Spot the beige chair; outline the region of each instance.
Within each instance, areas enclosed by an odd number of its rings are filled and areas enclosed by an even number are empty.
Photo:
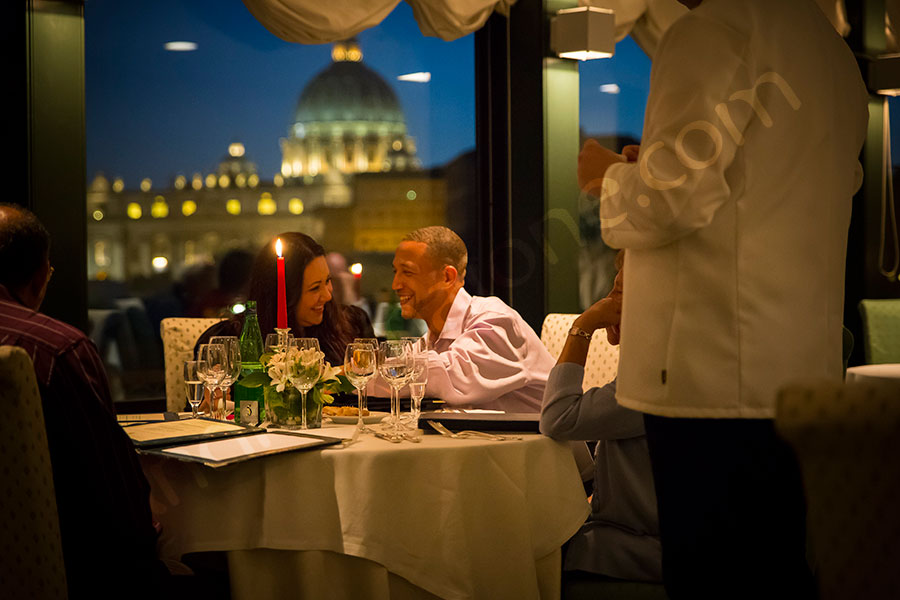
[[[0,452],[4,458],[3,481],[4,492],[0,495],[0,510],[4,521],[0,531],[0,588],[5,598],[30,599],[67,598],[67,587],[53,478],[41,401],[31,360],[25,350],[12,346],[0,346],[0,401],[3,407],[3,417],[0,421]]]
[[[801,468],[807,502],[809,536],[814,566],[819,583],[821,600],[858,598],[873,599],[897,598],[900,589],[900,433],[900,382],[848,383],[819,382],[789,386],[779,393],[775,427],[793,447]]]
[[[597,330],[592,338],[586,362],[583,389],[586,390],[592,387],[599,387],[613,380],[616,376],[617,372],[619,352],[617,346],[610,345],[607,340],[605,330]],[[552,313],[547,315],[543,323],[541,333],[541,340],[554,359],[558,358],[565,343],[570,328],[579,314],[570,314]]]
[[[160,327],[164,353],[166,392],[166,410],[176,412],[182,411],[186,402],[186,396],[184,388],[183,367],[185,361],[192,359],[195,345],[201,334],[211,326],[223,320],[218,318],[167,318],[162,320]]]

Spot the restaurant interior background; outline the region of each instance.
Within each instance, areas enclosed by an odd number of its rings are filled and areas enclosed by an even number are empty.
[[[145,2],[30,0],[3,8],[14,102],[6,117],[13,155],[11,172],[21,174],[12,201],[31,207],[48,227],[53,239],[51,260],[56,269],[43,310],[91,333],[107,365],[116,399],[124,411],[144,408],[165,395],[159,321],[168,316],[208,316],[230,305],[240,286],[241,265],[278,231],[306,231],[336,255],[331,270],[341,294],[369,310],[381,335],[399,335],[397,327],[416,327],[387,319],[394,299],[390,289],[392,251],[405,233],[423,225],[444,224],[461,233],[471,252],[466,288],[474,294],[499,296],[516,308],[537,331],[548,312],[579,312],[609,290],[614,252],[601,241],[596,209],[580,195],[574,178],[577,152],[586,136],[616,150],[639,140],[652,60],[630,35],[617,42],[613,58],[581,62],[555,58],[549,48],[549,16],[576,1],[517,0],[508,17],[495,13],[480,30],[450,42],[423,36],[408,4],[402,2],[381,24],[335,44],[300,45],[279,40],[259,23],[240,0],[172,0]],[[860,341],[862,334],[857,305],[861,298],[900,297],[900,282],[881,273],[893,261],[891,229],[882,219],[883,97],[872,93],[868,139],[862,157],[867,179],[854,201],[847,262],[845,323]],[[897,2],[846,1],[847,39],[866,73],[874,72],[872,57],[899,50],[886,16]],[[216,294],[219,267],[228,255],[224,273],[235,279],[225,294]],[[891,85],[900,88],[900,69],[887,65]],[[879,265],[882,231],[887,231],[886,249]],[[850,362],[862,363],[861,343]],[[629,3],[597,0],[599,6]]]

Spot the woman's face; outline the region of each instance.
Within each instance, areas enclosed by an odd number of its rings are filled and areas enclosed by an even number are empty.
[[[317,325],[322,322],[325,304],[332,299],[332,284],[329,269],[323,255],[312,260],[307,266],[304,272],[301,297],[295,308],[295,318],[299,325],[305,327]]]

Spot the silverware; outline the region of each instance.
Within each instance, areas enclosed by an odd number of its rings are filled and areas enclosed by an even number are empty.
[[[396,437],[380,432],[374,432],[375,437],[394,443],[401,443],[403,437]]]
[[[448,429],[441,423],[437,421],[427,420],[429,425],[442,435],[456,439],[469,439],[473,438],[486,439],[494,441],[521,440],[522,438],[518,436],[506,436],[487,433],[479,431],[465,430],[454,433]]]

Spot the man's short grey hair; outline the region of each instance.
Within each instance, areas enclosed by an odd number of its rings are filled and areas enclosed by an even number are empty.
[[[456,269],[460,281],[464,281],[467,265],[467,249],[464,242],[455,232],[444,226],[430,226],[415,230],[406,235],[402,241],[408,241],[424,243],[427,247],[426,254],[438,267],[451,266]]]

